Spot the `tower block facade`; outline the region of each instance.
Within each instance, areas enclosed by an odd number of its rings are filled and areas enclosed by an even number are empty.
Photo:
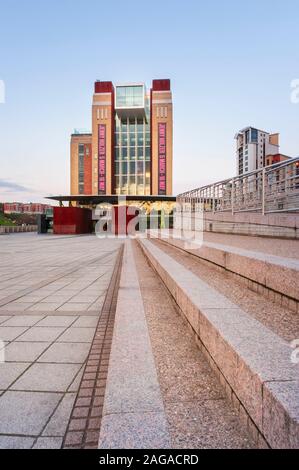
[[[151,145],[152,167],[152,194],[157,195],[171,195],[173,190],[172,185],[173,159],[173,121],[172,94],[170,88],[170,80],[154,80],[151,92],[151,132],[152,140]]]
[[[172,96],[169,79],[165,80],[153,80],[152,88],[148,91],[144,83],[137,83],[113,85],[110,81],[96,81],[95,85],[92,104],[92,133],[77,132],[72,135],[71,142],[71,195],[134,195],[138,196],[149,195],[172,195],[172,181],[173,125]]]

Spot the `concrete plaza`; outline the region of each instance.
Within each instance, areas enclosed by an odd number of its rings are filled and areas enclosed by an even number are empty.
[[[298,307],[298,241],[211,234],[205,234],[203,247],[191,251],[174,239],[99,239],[94,236],[40,236],[28,233],[0,236],[0,338],[5,359],[0,365],[0,448],[101,448],[105,449],[158,448],[298,448],[299,413],[298,363],[291,362],[291,341],[299,336]]]
[[[115,263],[120,244],[117,240],[99,240],[95,237],[67,237],[39,236],[32,234],[18,234],[0,237],[0,339],[5,343],[5,362],[0,365],[0,448],[61,448],[79,387],[85,363],[89,353]]]

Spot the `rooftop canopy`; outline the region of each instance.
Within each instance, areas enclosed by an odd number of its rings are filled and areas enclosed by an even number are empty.
[[[61,203],[66,202],[76,202],[82,205],[97,205],[103,203],[108,203],[114,205],[118,204],[120,200],[125,200],[129,202],[133,201],[138,202],[175,202],[177,197],[173,196],[149,195],[145,196],[121,195],[120,196],[116,195],[69,195],[65,196],[53,196],[45,198],[57,201]]]

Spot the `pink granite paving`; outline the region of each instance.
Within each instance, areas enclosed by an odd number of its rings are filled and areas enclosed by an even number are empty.
[[[206,232],[204,234],[204,242],[220,244],[253,251],[263,253],[274,255],[282,257],[299,259],[299,240],[293,240],[273,238],[259,237],[240,235],[235,235]]]
[[[292,311],[275,303],[261,295],[252,291],[241,282],[232,277],[230,273],[227,273],[210,264],[183,251],[159,241],[151,239],[151,241],[198,277],[229,299],[247,313],[258,320],[285,340],[291,341],[299,337],[299,317]],[[236,238],[252,238],[250,237],[240,237],[236,236]]]

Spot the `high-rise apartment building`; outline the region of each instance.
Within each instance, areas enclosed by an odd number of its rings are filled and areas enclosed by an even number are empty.
[[[172,95],[170,85],[170,80],[153,80],[152,88],[148,91],[143,83],[137,83],[114,85],[110,82],[96,81],[92,107],[92,133],[74,133],[71,138],[71,195],[104,195],[172,195],[172,168],[173,134]]]
[[[248,173],[267,166],[267,156],[279,155],[279,134],[270,134],[264,131],[251,127],[247,127],[237,133],[235,137],[236,141],[236,152],[237,174],[240,175]]]

